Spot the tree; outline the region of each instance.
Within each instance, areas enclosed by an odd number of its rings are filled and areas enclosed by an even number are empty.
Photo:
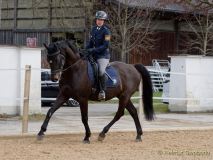
[[[155,40],[153,36],[154,32],[150,29],[151,27],[151,21],[153,13],[150,9],[151,8],[146,8],[146,9],[138,6],[137,4],[141,4],[134,0],[123,0],[122,3],[119,0],[117,5],[110,4],[107,9],[109,11],[107,11],[109,15],[109,23],[112,33],[113,33],[111,46],[113,50],[121,54],[121,60],[125,62],[128,62],[128,53],[134,49],[141,49],[146,52],[147,52],[153,48]],[[134,3],[136,5],[133,5],[133,1]]]
[[[186,53],[198,54],[207,55],[213,54],[213,2],[210,0],[193,0],[195,1],[189,0],[171,0],[169,4],[177,4],[181,6],[185,9],[185,13],[183,14],[182,15],[181,19],[183,19],[186,23],[186,24],[185,28],[189,28],[190,29],[190,33],[186,34],[185,31],[182,35],[181,33],[182,40],[181,38],[182,43],[181,44],[184,49],[182,50]],[[161,5],[165,5],[165,1],[161,1]],[[182,21],[182,26],[184,26],[183,22]]]
[[[213,1],[211,0],[159,0],[158,3],[162,6],[168,5],[171,4],[177,4],[185,8],[186,9],[193,10],[197,10],[212,9],[213,7]]]
[[[208,13],[206,14],[194,14],[192,18],[187,17],[185,19],[187,23],[187,24],[192,31],[193,34],[184,37],[186,41],[183,43],[185,44],[185,48],[189,48],[193,50],[195,53],[196,54],[209,55],[213,55],[213,14]]]
[[[188,0],[186,3],[189,5],[191,5],[191,12],[186,16],[184,18],[187,23],[187,24],[192,31],[193,34],[187,37],[189,38],[185,39],[189,41],[186,43],[185,44],[192,49],[194,53],[191,54],[213,55],[213,10],[213,5],[212,1],[206,0],[198,0],[194,2],[190,0]]]
[[[213,8],[213,1],[211,0],[196,0],[195,2],[191,0],[185,0],[186,2],[187,3],[191,5],[193,5],[193,7],[200,8]]]

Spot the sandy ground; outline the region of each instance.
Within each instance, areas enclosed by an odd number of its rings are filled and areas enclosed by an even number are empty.
[[[0,137],[0,159],[3,160],[143,160],[213,160],[213,130],[207,130],[203,131],[172,131],[144,132],[143,142],[135,142],[135,132],[124,132],[108,133],[105,140],[102,142],[97,141],[97,134],[92,134],[91,140],[91,144],[83,144],[81,141],[83,137],[83,134],[59,135],[47,135],[43,141],[37,141],[35,136],[17,137]]]

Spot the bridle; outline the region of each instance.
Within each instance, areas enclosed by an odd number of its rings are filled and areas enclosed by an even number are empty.
[[[77,60],[74,64],[71,65],[70,65],[64,69],[63,68],[65,61],[65,55],[61,54],[59,53],[61,53],[60,49],[54,53],[46,55],[48,56],[46,57],[51,57],[58,56],[59,55],[63,57],[64,61],[63,66],[62,64],[59,66],[62,66],[58,68],[60,69],[52,70],[51,72],[52,74],[56,74],[58,72],[64,72],[71,68],[75,63],[76,63],[81,59]],[[47,62],[51,63],[50,64],[52,63],[51,60]]]
[[[57,59],[57,56],[61,56],[60,59],[59,69],[52,70],[51,68],[51,73],[54,74],[56,74],[58,72],[62,72],[63,71],[63,67],[65,63],[65,56],[63,54],[59,54],[61,53],[60,50],[56,51],[55,53],[51,54],[47,54],[47,58],[51,60],[48,60],[49,64],[53,63],[51,59],[48,57],[54,57],[55,58],[56,57]]]

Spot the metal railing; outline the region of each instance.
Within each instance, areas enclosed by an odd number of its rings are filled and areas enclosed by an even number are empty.
[[[155,72],[154,72],[151,70],[149,70],[151,77],[153,85],[153,89],[155,92],[158,91],[162,91],[163,87],[163,83],[167,80],[168,80],[168,77],[166,73],[164,72],[168,72],[170,67],[170,64],[168,60],[161,60],[153,59],[152,62],[153,66],[152,67],[154,71],[155,69]]]

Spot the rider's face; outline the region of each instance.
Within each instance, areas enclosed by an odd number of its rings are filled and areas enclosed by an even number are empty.
[[[104,23],[104,20],[102,19],[96,19],[96,22],[97,26],[101,27]]]

